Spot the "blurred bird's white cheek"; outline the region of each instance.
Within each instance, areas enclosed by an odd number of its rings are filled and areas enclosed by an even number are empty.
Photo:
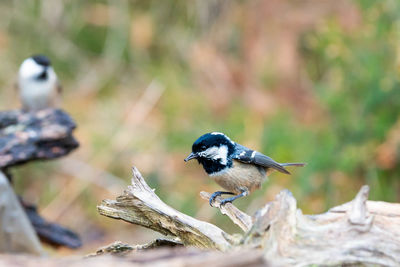
[[[19,73],[20,78],[25,79],[30,79],[39,75],[43,72],[44,68],[45,67],[41,66],[34,61],[33,59],[29,58],[22,63],[22,64],[20,68]]]

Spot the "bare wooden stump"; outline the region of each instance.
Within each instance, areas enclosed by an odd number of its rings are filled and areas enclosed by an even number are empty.
[[[231,204],[220,207],[220,199],[216,198],[216,206],[244,231],[240,239],[223,231],[216,226],[203,222],[174,210],[163,202],[146,183],[137,169],[133,167],[133,175],[132,184],[124,193],[115,200],[105,200],[98,207],[99,213],[106,216],[146,227],[164,234],[179,238],[184,245],[224,251],[249,250],[262,252],[265,261],[284,266],[329,265],[358,264],[396,266],[400,265],[400,204],[372,201],[367,201],[369,186],[363,186],[353,201],[331,209],[326,213],[315,215],[304,215],[297,207],[296,200],[288,190],[284,190],[277,195],[275,200],[267,204],[255,213],[252,217],[244,213]],[[202,192],[201,196],[208,201],[210,194]]]
[[[49,108],[34,112],[25,112],[21,110],[0,111],[0,171],[6,175],[12,182],[10,170],[14,167],[29,162],[40,160],[49,160],[61,157],[66,155],[77,148],[79,144],[72,134],[77,125],[67,113],[59,109]],[[78,235],[68,229],[57,224],[48,222],[38,214],[35,206],[26,203],[21,199],[22,205],[30,221],[41,240],[56,247],[61,246],[76,248],[81,246],[81,241]]]

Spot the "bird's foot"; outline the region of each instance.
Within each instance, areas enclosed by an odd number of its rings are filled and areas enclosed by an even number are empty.
[[[220,206],[222,206],[226,204],[227,203],[232,203],[232,202],[235,198],[232,197],[232,198],[223,199],[220,203]]]
[[[227,203],[231,203],[238,198],[245,196],[247,196],[249,193],[250,192],[246,190],[242,190],[241,193],[233,197],[224,199],[220,202],[220,206],[222,206],[226,204]]]
[[[210,206],[212,207],[214,205],[212,205],[216,197],[223,195],[223,194],[227,194],[234,195],[234,193],[230,192],[221,191],[217,191],[215,192],[210,196],[209,201]]]

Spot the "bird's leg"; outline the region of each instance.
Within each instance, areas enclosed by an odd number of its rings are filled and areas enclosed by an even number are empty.
[[[223,199],[220,204],[221,206],[229,202],[232,202],[238,198],[245,196],[247,196],[249,193],[249,191],[244,189],[242,189],[240,194],[237,195],[233,197],[229,198]]]
[[[227,194],[234,195],[234,193],[225,191],[217,191],[213,193],[209,199],[209,203],[211,207],[212,205],[212,204],[216,197],[220,196],[224,194]]]

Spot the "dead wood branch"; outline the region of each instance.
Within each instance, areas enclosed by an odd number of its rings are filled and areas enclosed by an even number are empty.
[[[61,110],[53,109],[46,109],[36,112],[24,112],[19,110],[5,111],[0,112],[0,169],[20,164],[37,159],[54,159],[65,155],[77,148],[79,144],[72,135],[72,133],[76,126],[72,119],[66,113]]]
[[[57,248],[62,246],[74,249],[78,248],[82,246],[82,242],[80,238],[77,234],[70,230],[58,224],[54,223],[48,221],[39,214],[35,205],[27,204],[23,201],[21,201],[27,215],[30,221],[39,237],[41,241],[46,243],[52,246]]]
[[[175,240],[170,239],[158,238],[148,243],[139,245],[134,245],[134,246],[117,241],[111,244],[106,246],[99,249],[94,253],[88,255],[88,257],[98,256],[107,254],[120,256],[125,255],[133,251],[138,251],[151,249],[164,247],[179,247],[184,245],[180,242]]]
[[[83,258],[76,258],[67,257],[61,258],[41,257],[43,258],[18,255],[0,255],[0,266],[43,267],[85,267],[89,266],[104,267],[114,266],[123,267],[142,267],[146,266],[159,267],[179,266],[192,267],[202,267],[206,266],[221,267],[243,267],[248,266],[257,267],[269,267],[263,258],[262,251],[236,251],[225,253],[214,251],[208,251],[191,248],[165,248],[141,251],[133,251],[128,254],[123,254],[123,257],[118,257],[107,255]]]
[[[118,197],[116,201],[110,200],[105,200],[98,207],[99,213],[105,216],[117,219],[121,219],[128,222],[146,227],[164,234],[179,238],[185,245],[203,248],[214,248],[225,251],[229,249],[231,245],[228,241],[230,236],[219,228],[212,224],[195,219],[172,208],[163,202],[146,183],[138,170],[134,166],[133,171],[132,185],[125,190],[123,195]]]
[[[263,251],[264,259],[275,264],[286,266],[291,265],[297,266],[314,265],[372,264],[390,266],[398,266],[400,262],[400,204],[372,201],[367,201],[369,190],[368,186],[363,186],[353,201],[334,208],[325,213],[317,215],[304,215],[297,207],[296,200],[288,190],[284,190],[278,194],[275,200],[267,204],[256,213],[252,218],[239,210],[231,204],[223,206],[218,205],[220,199],[216,198],[216,206],[234,222],[240,226],[245,232],[239,241],[234,241],[233,236],[227,234],[214,225],[196,220],[169,207],[157,197],[153,190],[149,188],[136,168],[134,168],[132,183],[122,196],[118,197],[115,201],[105,200],[98,208],[100,214],[110,217],[120,219],[152,229],[167,235],[179,237],[183,244],[203,248],[217,249],[225,251],[240,249],[251,249],[255,252]],[[204,192],[200,196],[208,200],[210,195]]]
[[[249,233],[246,243],[252,246],[257,245],[264,248],[266,258],[276,263],[299,266],[310,265],[375,264],[377,265],[394,266],[400,264],[400,231],[398,227],[400,216],[400,204],[395,210],[392,203],[379,202],[378,210],[384,211],[390,208],[391,212],[390,217],[379,212],[372,216],[367,214],[375,212],[367,210],[366,201],[369,190],[368,186],[364,186],[352,202],[338,210],[334,209],[320,215],[304,215],[296,206],[296,201],[290,192],[286,190],[282,191],[273,202],[267,204],[256,217],[253,229]]]
[[[252,220],[251,216],[248,215],[237,208],[231,203],[226,203],[225,205],[221,206],[220,204],[222,200],[223,199],[219,196],[215,198],[214,202],[214,206],[218,207],[220,210],[222,214],[226,215],[237,225],[245,232],[249,231],[252,226]],[[210,199],[211,195],[210,193],[202,191],[201,193],[200,191],[200,196],[204,199],[208,201]]]

